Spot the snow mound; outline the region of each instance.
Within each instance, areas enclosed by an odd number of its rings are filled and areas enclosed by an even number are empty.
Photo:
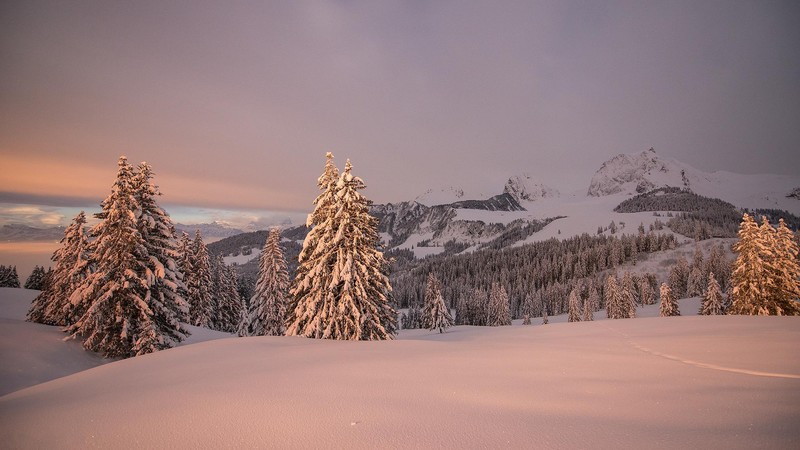
[[[523,174],[510,177],[507,182],[504,188],[504,193],[509,194],[519,202],[524,201],[536,201],[541,199],[558,197],[560,192],[540,182],[528,173]]]
[[[800,338],[800,318],[772,317],[698,316],[501,327],[455,327],[445,334],[418,330],[392,342],[323,341],[288,337],[258,337],[216,340],[116,362],[0,397],[0,439],[6,447],[73,448],[97,447],[262,448],[457,448],[461,447],[564,448],[796,448],[800,438],[800,365],[795,344]]]

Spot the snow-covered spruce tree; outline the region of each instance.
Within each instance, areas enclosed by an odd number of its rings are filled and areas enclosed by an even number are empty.
[[[569,295],[568,306],[568,322],[576,322],[581,321],[582,311],[580,298],[576,289],[572,289]]]
[[[627,317],[627,312],[623,310],[623,304],[622,295],[615,276],[613,274],[609,274],[606,280],[606,285],[604,290],[604,294],[607,313],[607,318],[614,319],[618,319]]]
[[[64,236],[60,242],[61,246],[54,252],[51,258],[55,265],[55,270],[48,276],[49,280],[46,287],[33,301],[27,316],[28,321],[41,323],[49,325],[66,326],[77,320],[72,311],[72,305],[69,301],[70,297],[82,284],[90,272],[87,237],[85,228],[86,220],[85,214],[82,210],[65,230]]]
[[[666,283],[662,283],[660,287],[660,316],[664,317],[673,316],[680,316],[679,308],[676,300],[673,296],[670,286]]]
[[[690,269],[687,261],[683,256],[679,256],[669,275],[669,284],[672,290],[673,295],[677,298],[686,298],[687,286]]]
[[[404,316],[402,324],[403,329],[418,329],[422,327],[422,314],[420,309],[416,303],[412,303],[407,312]]]
[[[797,277],[800,272],[797,268],[797,246],[793,243],[787,244],[786,239],[771,227],[765,219],[763,224],[760,228],[749,215],[745,214],[740,225],[739,240],[734,246],[734,250],[737,254],[731,277],[733,300],[727,314],[762,315],[800,315],[800,307],[795,299],[798,297]]]
[[[800,259],[800,249],[791,230],[787,227],[783,219],[779,219],[778,227],[774,231],[774,246],[772,272],[776,280],[776,293],[773,298],[775,302],[787,306],[782,308],[785,315],[800,315],[800,303],[796,300],[800,300]]]
[[[583,321],[593,321],[594,313],[597,310],[599,302],[599,295],[594,285],[592,285],[589,290],[589,293],[584,305],[583,312]]]
[[[487,315],[486,326],[498,326],[511,325],[511,319],[508,294],[503,286],[497,283],[494,283],[489,294],[489,301],[487,311]]]
[[[237,282],[237,277],[234,268],[226,265],[221,255],[210,256],[212,277],[212,293],[213,303],[210,327],[215,330],[233,333],[238,331],[241,318],[242,318],[242,302],[239,296]]]
[[[254,295],[250,298],[246,324],[247,335],[254,336],[261,336],[266,335],[279,336],[284,334],[286,317],[286,308],[288,301],[289,278],[287,266],[283,251],[280,246],[280,231],[276,228],[272,228],[269,233],[259,259],[259,276]]]
[[[71,302],[81,317],[65,330],[74,338],[81,337],[85,348],[102,354],[107,357],[128,357],[140,355],[171,347],[175,342],[178,331],[161,325],[172,322],[155,317],[150,304],[151,291],[148,264],[150,260],[145,242],[137,226],[139,207],[133,187],[134,172],[124,156],[119,159],[119,168],[117,178],[110,195],[102,202],[102,212],[96,215],[101,220],[92,230],[91,259],[96,267],[71,297]]]
[[[637,278],[637,282],[639,290],[640,302],[643,305],[650,305],[655,304],[655,297],[648,275],[644,274]]]
[[[630,272],[625,272],[622,279],[620,293],[621,305],[621,314],[626,318],[636,318],[636,308],[637,304],[635,295],[636,291],[633,279]]]
[[[16,266],[8,266],[2,265],[0,268],[0,287],[4,287],[19,288],[20,284]]]
[[[348,160],[342,173],[335,185],[327,181],[333,155],[329,155],[325,173],[320,178],[320,188],[326,190],[317,198],[316,207],[309,220],[313,226],[304,243],[299,259],[298,273],[290,292],[294,299],[287,318],[287,334],[317,338],[351,340],[377,340],[392,339],[396,329],[397,314],[389,301],[390,286],[386,272],[386,263],[382,253],[377,250],[378,241],[377,220],[368,213],[369,201],[358,192],[366,187],[361,179],[352,175],[352,166]]]
[[[533,300],[530,293],[526,294],[526,295],[522,305],[521,311],[523,320],[522,325],[531,325],[531,317],[533,313]]]
[[[206,246],[199,230],[196,230],[195,237],[191,244],[188,256],[190,262],[186,265],[191,267],[191,272],[185,274],[186,278],[187,299],[189,304],[190,321],[191,325],[206,327],[211,325],[214,304],[211,289],[213,283],[210,257]]]
[[[34,269],[30,275],[27,279],[23,287],[26,289],[37,290],[42,290],[46,275],[46,272],[43,266],[35,265]]]
[[[150,308],[156,327],[164,335],[165,343],[170,347],[190,334],[180,323],[189,320],[189,305],[184,297],[185,291],[183,280],[184,276],[178,263],[177,241],[175,227],[169,215],[157,202],[156,198],[162,194],[153,182],[153,170],[147,162],[141,162],[132,180],[133,195],[138,205],[137,227],[142,238],[147,258],[144,262],[146,279],[149,293],[145,300]]]
[[[693,297],[702,296],[706,286],[707,277],[704,277],[703,273],[701,269],[697,267],[693,267],[690,272],[687,283],[687,297]]]
[[[710,272],[708,277],[707,288],[706,286],[704,297],[699,312],[700,315],[720,315],[725,313],[723,299],[720,287],[715,278],[713,272]]]
[[[422,314],[422,321],[425,327],[430,330],[438,329],[442,334],[445,330],[453,325],[453,319],[441,293],[439,282],[434,273],[430,272],[429,274],[424,298],[425,302]]]

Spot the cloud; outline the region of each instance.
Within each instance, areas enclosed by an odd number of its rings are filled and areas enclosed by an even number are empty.
[[[0,204],[0,221],[4,224],[12,223],[23,224],[35,227],[45,227],[65,225],[66,216],[56,209],[33,205],[22,205]]]

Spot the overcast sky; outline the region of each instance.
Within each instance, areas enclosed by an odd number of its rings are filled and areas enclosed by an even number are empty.
[[[368,186],[365,195],[376,202],[408,200],[432,186],[459,185],[470,191],[501,191],[506,178],[526,171],[559,189],[588,186],[590,175],[610,156],[651,148],[701,169],[794,174],[800,165],[800,3],[796,1],[635,1],[627,2],[397,1],[114,2],[11,0],[0,4],[0,203],[62,207],[95,205],[110,192],[119,154],[152,163],[167,204],[236,210],[304,212],[310,209],[326,151],[333,151],[341,168],[348,157]]]

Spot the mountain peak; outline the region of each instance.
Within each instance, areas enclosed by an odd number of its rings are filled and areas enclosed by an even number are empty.
[[[559,197],[559,192],[539,181],[534,177],[527,173],[524,173],[510,177],[506,183],[503,192],[512,196],[517,202],[524,201],[534,201],[546,198]]]
[[[671,160],[660,158],[652,148],[638,153],[620,154],[615,156],[602,164],[600,168],[592,177],[587,195],[596,197],[621,193],[633,194],[642,193],[660,187],[669,187],[691,188],[693,180],[703,179],[703,174],[698,170],[684,164]]]

